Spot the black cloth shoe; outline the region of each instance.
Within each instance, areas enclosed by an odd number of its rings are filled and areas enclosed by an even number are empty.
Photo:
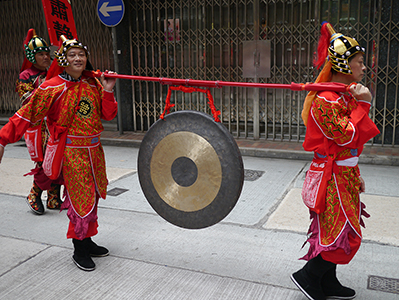
[[[34,181],[33,184],[33,185],[29,194],[26,199],[30,209],[35,213],[41,215],[44,213],[44,207],[41,199],[42,191],[39,187]]]
[[[72,258],[75,264],[81,269],[85,271],[93,271],[95,268],[95,264],[91,258],[89,252],[89,244],[87,239],[81,240],[73,239],[74,249],[74,253],[72,257]]]
[[[291,275],[291,279],[307,298],[311,300],[325,300],[326,298],[322,290],[319,281],[318,283],[318,279],[319,278],[311,276],[304,268],[296,272]]]
[[[353,289],[343,286],[338,280],[336,276],[336,266],[334,263],[334,267],[325,273],[323,277],[321,282],[322,288],[323,291],[326,296],[326,299],[335,299],[348,300],[353,299],[356,297],[356,293]]]
[[[107,248],[100,246],[99,246],[89,238],[87,238],[89,246],[89,252],[90,256],[95,257],[104,257],[109,255],[109,251]]]
[[[322,259],[321,255],[319,255],[307,262],[303,268],[296,272],[291,275],[291,279],[295,284],[304,294],[308,299],[313,300],[325,300],[326,297],[322,289],[321,282],[323,275],[335,265],[330,262],[326,261]]]

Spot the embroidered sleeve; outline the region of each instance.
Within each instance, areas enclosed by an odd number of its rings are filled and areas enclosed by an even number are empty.
[[[327,98],[318,96],[315,100],[311,113],[316,123],[325,136],[330,139],[334,140],[338,145],[343,146],[350,143],[353,139],[356,131],[355,127],[352,123],[348,110],[342,98],[334,99],[327,99]]]
[[[100,82],[97,78],[95,78],[96,82],[97,89],[99,93],[101,101],[101,118],[105,120],[109,121],[116,117],[117,113],[117,103],[114,96],[114,93],[109,91],[105,91],[102,86]]]
[[[34,87],[32,82],[25,82],[18,79],[16,85],[16,90],[20,98],[21,104],[22,105],[26,104],[28,102],[31,95],[34,90]]]
[[[36,73],[36,74],[31,72],[29,68],[21,73],[20,74],[18,79],[16,83],[16,91],[18,94],[20,98],[21,104],[21,106],[25,105],[30,99],[30,98],[37,87],[44,82],[45,78],[45,75],[40,73]]]
[[[369,140],[374,137],[380,132],[368,115],[370,104],[359,101],[354,102],[351,98],[350,100],[345,102],[342,95],[341,97],[334,93],[321,93],[315,100],[311,110],[311,114],[317,126],[326,138],[334,141],[337,145],[355,149],[363,145]],[[330,95],[335,95],[339,97],[333,97]]]
[[[41,121],[45,117],[53,102],[57,99],[64,89],[64,85],[58,85],[60,86],[52,87],[42,88],[42,86],[36,89],[32,96],[32,99],[25,105],[15,113],[23,118],[29,120],[32,125]]]

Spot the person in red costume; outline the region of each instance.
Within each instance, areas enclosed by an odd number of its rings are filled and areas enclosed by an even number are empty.
[[[365,75],[364,57],[365,49],[361,47],[355,39],[336,33],[329,23],[323,23],[318,48],[318,66],[325,65],[315,82],[337,82],[350,86],[349,91],[344,94],[330,91],[310,92],[305,100],[302,117],[307,128],[303,146],[305,150],[314,152],[314,157],[307,173],[302,191],[302,199],[309,209],[312,221],[309,230],[309,252],[301,259],[308,260],[304,267],[291,275],[291,279],[308,298],[313,300],[336,299],[352,299],[356,297],[356,293],[353,289],[343,286],[336,277],[336,264],[349,264],[361,245],[362,235],[360,226],[364,224],[360,215],[368,216],[364,210],[365,206],[360,202],[359,193],[365,192],[365,184],[360,175],[358,160],[365,143],[380,133],[369,116],[372,96],[368,88],[359,83]]]
[[[45,175],[41,167],[47,140],[47,129],[45,120],[41,120],[39,124],[33,124],[28,130],[29,134],[25,134],[25,140],[32,159],[36,164],[36,168],[29,174],[34,176],[33,185],[27,199],[28,205],[33,212],[40,215],[44,213],[44,207],[41,198],[43,190],[47,190],[47,209],[60,209],[62,203],[60,195],[61,184],[59,180],[52,181]],[[20,98],[22,107],[28,103],[32,95],[41,83],[43,83],[47,74],[47,70],[51,62],[49,46],[45,40],[37,35],[34,29],[30,29],[27,34],[24,44],[25,54],[25,58],[16,85],[16,91]]]
[[[58,141],[65,140],[65,147],[59,144],[57,150],[53,151],[46,150],[43,166],[45,172],[49,177],[62,176],[65,189],[62,208],[68,208],[69,227],[67,233],[67,237],[72,239],[74,247],[73,261],[80,268],[86,271],[95,270],[95,265],[91,256],[106,256],[110,252],[104,247],[100,247],[92,241],[91,237],[97,234],[97,206],[100,198],[106,199],[107,183],[106,170],[104,153],[100,140],[100,135],[103,130],[101,119],[110,120],[117,115],[117,103],[114,98],[113,89],[116,79],[106,78],[102,73],[101,82],[94,77],[90,71],[85,70],[89,65],[87,47],[75,39],[69,40],[61,35],[62,43],[48,72],[46,81],[40,85],[31,97],[30,101],[15,113],[0,131],[0,163],[6,145],[18,141],[29,127],[40,120],[46,118],[50,134],[47,149],[52,140]],[[59,166],[61,174],[54,172],[54,166]],[[50,158],[50,168],[46,167],[47,158]],[[62,158],[51,160],[60,154]]]

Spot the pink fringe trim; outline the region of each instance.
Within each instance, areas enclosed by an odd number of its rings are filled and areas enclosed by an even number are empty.
[[[303,248],[308,241],[310,245],[309,249],[307,254],[300,259],[308,261],[313,258],[317,256],[324,251],[333,251],[339,248],[343,249],[346,254],[349,255],[351,251],[351,248],[349,242],[349,234],[355,237],[356,233],[352,228],[348,221],[346,224],[335,243],[329,246],[322,246],[319,241],[319,230],[317,214],[314,212],[310,211],[310,218],[312,221],[309,228],[308,233],[309,237],[302,247]],[[361,203],[361,214],[359,222],[361,226],[365,228],[364,223],[361,216],[368,218],[370,215],[364,210],[366,207],[364,203]]]
[[[73,208],[68,194],[64,188],[64,201],[61,207],[61,211],[64,209],[68,209],[67,215],[70,220],[71,223],[74,224],[75,228],[75,233],[80,240],[83,240],[86,236],[88,231],[89,223],[91,222],[95,222],[98,218],[97,214],[98,196],[96,196],[96,201],[94,209],[85,217],[83,218],[77,214]]]

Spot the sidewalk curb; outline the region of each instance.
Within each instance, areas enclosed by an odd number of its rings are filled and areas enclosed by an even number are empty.
[[[268,158],[277,158],[282,159],[301,160],[305,160],[310,161],[313,157],[313,153],[308,152],[304,151],[290,150],[268,149],[262,149],[246,147],[239,147],[240,151],[243,156],[261,157]]]
[[[365,164],[378,165],[395,166],[399,166],[399,157],[395,156],[372,155],[365,155],[361,154],[359,158],[359,163]]]
[[[269,149],[259,148],[243,147],[239,147],[242,156],[270,158],[282,159],[297,160],[311,161],[313,158],[313,153],[304,151],[292,150]],[[393,166],[399,166],[399,157],[393,156],[371,155],[361,155],[359,159],[359,163],[364,164],[378,165]],[[111,146],[132,147],[139,148],[141,144],[140,140],[117,139],[109,138],[101,138],[101,143],[104,145]]]
[[[101,144],[107,146],[114,146],[129,147],[140,148],[141,142],[140,140],[119,139],[107,138],[101,138]]]

